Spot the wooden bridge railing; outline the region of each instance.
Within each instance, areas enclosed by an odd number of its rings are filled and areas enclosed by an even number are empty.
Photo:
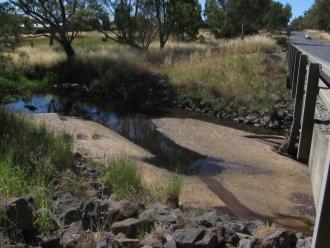
[[[311,172],[311,178],[313,189],[314,200],[316,208],[316,216],[313,239],[312,248],[330,248],[330,170],[329,166],[330,162],[330,76],[329,69],[325,70],[325,66],[320,62],[295,46],[290,44],[287,51],[288,71],[287,88],[291,89],[291,95],[294,99],[294,109],[293,120],[289,135],[286,142],[286,148],[288,153],[294,156],[300,161],[307,162]],[[319,120],[314,119],[316,115],[323,118]]]

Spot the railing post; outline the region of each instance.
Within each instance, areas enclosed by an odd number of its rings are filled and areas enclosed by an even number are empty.
[[[295,61],[293,67],[294,65],[294,68],[292,78],[292,89],[291,94],[292,98],[295,98],[296,92],[297,83],[297,79],[298,75],[299,67],[301,52],[299,51],[297,51],[295,55]]]
[[[319,64],[310,63],[308,67],[308,72],[307,81],[305,87],[305,93],[302,108],[301,130],[300,135],[298,150],[297,159],[304,162],[308,161],[313,132],[314,122],[314,118],[316,103],[316,99],[318,92],[318,86],[319,82],[320,70]]]
[[[299,133],[299,132],[301,125],[301,120],[302,106],[304,94],[304,88],[306,79],[307,65],[307,56],[301,54],[299,59],[299,63],[297,80],[295,92],[294,114],[293,118],[293,122],[291,127],[290,134],[288,142],[288,147],[287,149],[288,153],[293,155],[296,151],[296,139]]]
[[[291,70],[291,66],[292,66],[291,62],[292,58],[293,48],[290,42],[288,45],[287,57],[288,67],[287,79],[286,88],[288,89],[290,88],[291,74],[290,75]]]

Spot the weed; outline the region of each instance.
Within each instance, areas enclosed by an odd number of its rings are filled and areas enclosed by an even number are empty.
[[[172,205],[177,208],[179,201],[179,197],[182,187],[182,176],[178,174],[171,174],[162,181],[162,183],[158,183],[154,188],[152,192],[153,198],[157,201],[162,201]]]
[[[107,170],[102,178],[104,184],[113,188],[114,194],[117,199],[122,199],[128,196],[129,197],[139,198],[142,197],[143,192],[142,179],[141,175],[137,168],[136,164],[131,159],[125,158],[117,158],[119,159],[114,159],[109,162]]]
[[[31,193],[36,203],[35,215],[35,224],[42,230],[48,230],[52,229],[54,224],[52,221],[53,207],[51,203],[52,188],[48,183],[58,171],[62,170],[72,165],[71,140],[70,136],[63,134],[57,134],[49,133],[44,126],[37,126],[29,119],[0,109],[0,192],[4,197],[19,196]]]

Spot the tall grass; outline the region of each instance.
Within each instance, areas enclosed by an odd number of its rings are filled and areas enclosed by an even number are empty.
[[[59,170],[70,167],[73,161],[71,150],[71,138],[63,134],[53,134],[48,132],[45,127],[35,125],[30,119],[2,110],[0,112],[0,194],[6,197],[25,195],[31,193],[35,199],[36,205],[36,210],[35,214],[36,220],[36,225],[42,229],[51,229],[50,216],[52,212],[51,197],[51,193],[52,189],[49,183]]]
[[[116,198],[119,199],[123,199],[129,197],[135,198],[139,198],[143,196],[143,191],[142,178],[140,173],[135,163],[131,159],[127,158],[117,158],[110,161],[108,165],[108,169],[105,173],[102,178],[103,183],[107,186],[112,187]]]
[[[187,43],[169,42],[165,49],[159,49],[157,43],[151,44],[149,51],[138,51],[125,46],[105,46],[89,47],[77,49],[77,59],[69,63],[64,60],[64,53],[55,48],[20,48],[13,57],[17,68],[24,66],[28,72],[39,71],[52,72],[56,77],[52,79],[52,83],[77,83],[89,85],[92,90],[98,94],[120,98],[123,102],[130,101],[134,103],[138,100],[151,98],[156,99],[166,99],[173,100],[169,96],[173,96],[174,90],[181,95],[190,97],[198,103],[205,102],[217,111],[225,106],[232,105],[236,108],[246,106],[252,110],[259,108],[260,103],[265,110],[271,109],[275,99],[284,94],[285,66],[278,60],[272,61],[270,54],[281,50],[274,39],[261,35],[253,35],[244,39],[214,40],[207,43]],[[23,51],[27,54],[25,63],[18,63],[18,54]],[[159,84],[159,77],[155,73],[160,74],[169,79],[169,84]]]

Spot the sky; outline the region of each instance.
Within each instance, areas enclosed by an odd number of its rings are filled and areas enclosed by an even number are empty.
[[[311,7],[314,2],[314,0],[277,0],[280,2],[284,4],[290,3],[289,4],[291,5],[292,9],[292,14],[293,14],[292,18],[299,17],[297,16],[303,15],[303,13]],[[204,5],[205,0],[199,0],[202,5],[203,7]]]

